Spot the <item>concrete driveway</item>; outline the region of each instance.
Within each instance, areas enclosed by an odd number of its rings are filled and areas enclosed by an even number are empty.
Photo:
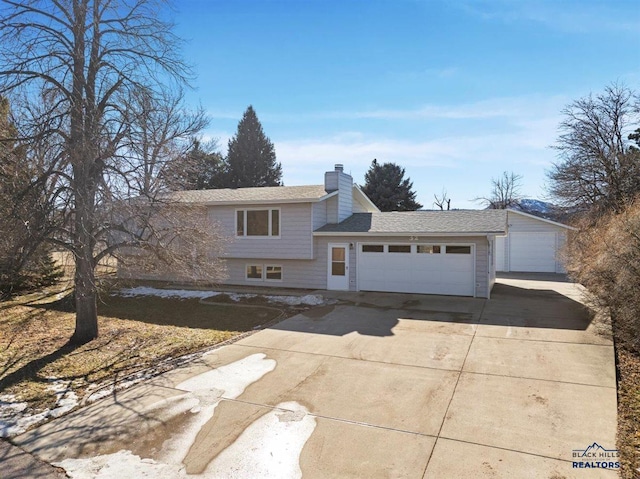
[[[617,477],[614,470],[574,468],[572,463],[604,460],[573,457],[596,443],[587,453],[613,456],[616,434],[616,389],[613,347],[607,325],[590,322],[577,285],[542,276],[535,280],[516,278],[498,280],[491,300],[377,293],[336,293],[339,304],[312,310],[205,355],[187,368],[179,369],[56,420],[17,438],[15,442],[44,460],[61,464],[72,477],[181,477],[428,478],[556,478]]]

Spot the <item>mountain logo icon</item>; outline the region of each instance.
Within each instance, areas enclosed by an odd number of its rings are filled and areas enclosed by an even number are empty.
[[[607,456],[613,453],[618,453],[618,449],[608,449],[602,446],[596,442],[594,442],[584,449],[577,449],[573,450],[574,457],[595,457],[600,455]]]

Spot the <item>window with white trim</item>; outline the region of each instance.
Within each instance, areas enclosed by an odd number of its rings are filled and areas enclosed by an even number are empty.
[[[283,269],[281,265],[266,264],[247,264],[246,267],[245,279],[249,281],[282,281],[283,277]]]
[[[243,237],[251,236],[254,237],[280,237],[280,209],[247,209],[236,211],[236,236]]]
[[[266,265],[265,270],[265,281],[282,281],[282,266],[276,265]]]
[[[263,266],[261,265],[247,265],[246,268],[246,279],[249,280],[255,280],[262,281],[263,270]]]

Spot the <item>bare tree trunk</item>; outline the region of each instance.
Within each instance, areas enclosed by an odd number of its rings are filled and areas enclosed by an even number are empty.
[[[95,238],[93,232],[94,227],[95,193],[92,180],[86,180],[86,164],[76,170],[76,181],[75,260],[76,264],[75,279],[76,327],[70,342],[77,344],[83,344],[92,340],[98,336],[97,302],[97,288],[95,279],[94,256]]]
[[[70,341],[75,344],[83,344],[95,339],[98,335],[97,302],[97,291],[92,257],[90,251],[82,251],[80,255],[76,259],[75,288],[76,318],[76,324],[74,333]],[[82,248],[84,250],[88,248]]]
[[[153,248],[161,254],[183,234],[188,244],[207,235],[201,224],[184,226],[180,216],[167,223],[148,221],[154,205],[160,203],[166,179],[162,165],[179,156],[180,144],[188,137],[197,134],[206,123],[204,116],[184,117],[181,95],[175,98],[173,88],[187,85],[191,71],[177,53],[181,42],[172,32],[172,22],[163,21],[160,9],[164,2],[155,0],[0,0],[0,58],[0,96],[9,93],[27,97],[25,112],[44,112],[33,122],[26,122],[26,138],[42,138],[50,146],[51,170],[47,176],[60,200],[52,199],[63,220],[49,239],[71,250],[75,258],[76,329],[70,341],[85,344],[98,336],[96,266],[100,259],[112,254],[119,248]],[[188,259],[176,254],[180,264],[199,272],[207,261],[206,242],[200,241],[199,257]],[[150,116],[139,116],[134,101],[144,91],[153,107]],[[140,171],[146,173],[145,181],[137,185]],[[139,142],[149,131],[151,142]]]

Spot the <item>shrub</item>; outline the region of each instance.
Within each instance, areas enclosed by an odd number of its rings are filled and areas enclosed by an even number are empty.
[[[15,294],[21,292],[33,290],[54,284],[64,275],[63,271],[54,261],[49,251],[42,245],[37,252],[32,255],[26,263],[22,264],[18,264],[4,257],[0,258],[0,300],[9,298]]]
[[[571,276],[588,288],[597,304],[608,309],[611,315],[617,343],[635,354],[640,354],[640,200],[636,200],[619,214],[604,216],[595,222],[587,223],[570,239],[568,249],[568,269]]]

